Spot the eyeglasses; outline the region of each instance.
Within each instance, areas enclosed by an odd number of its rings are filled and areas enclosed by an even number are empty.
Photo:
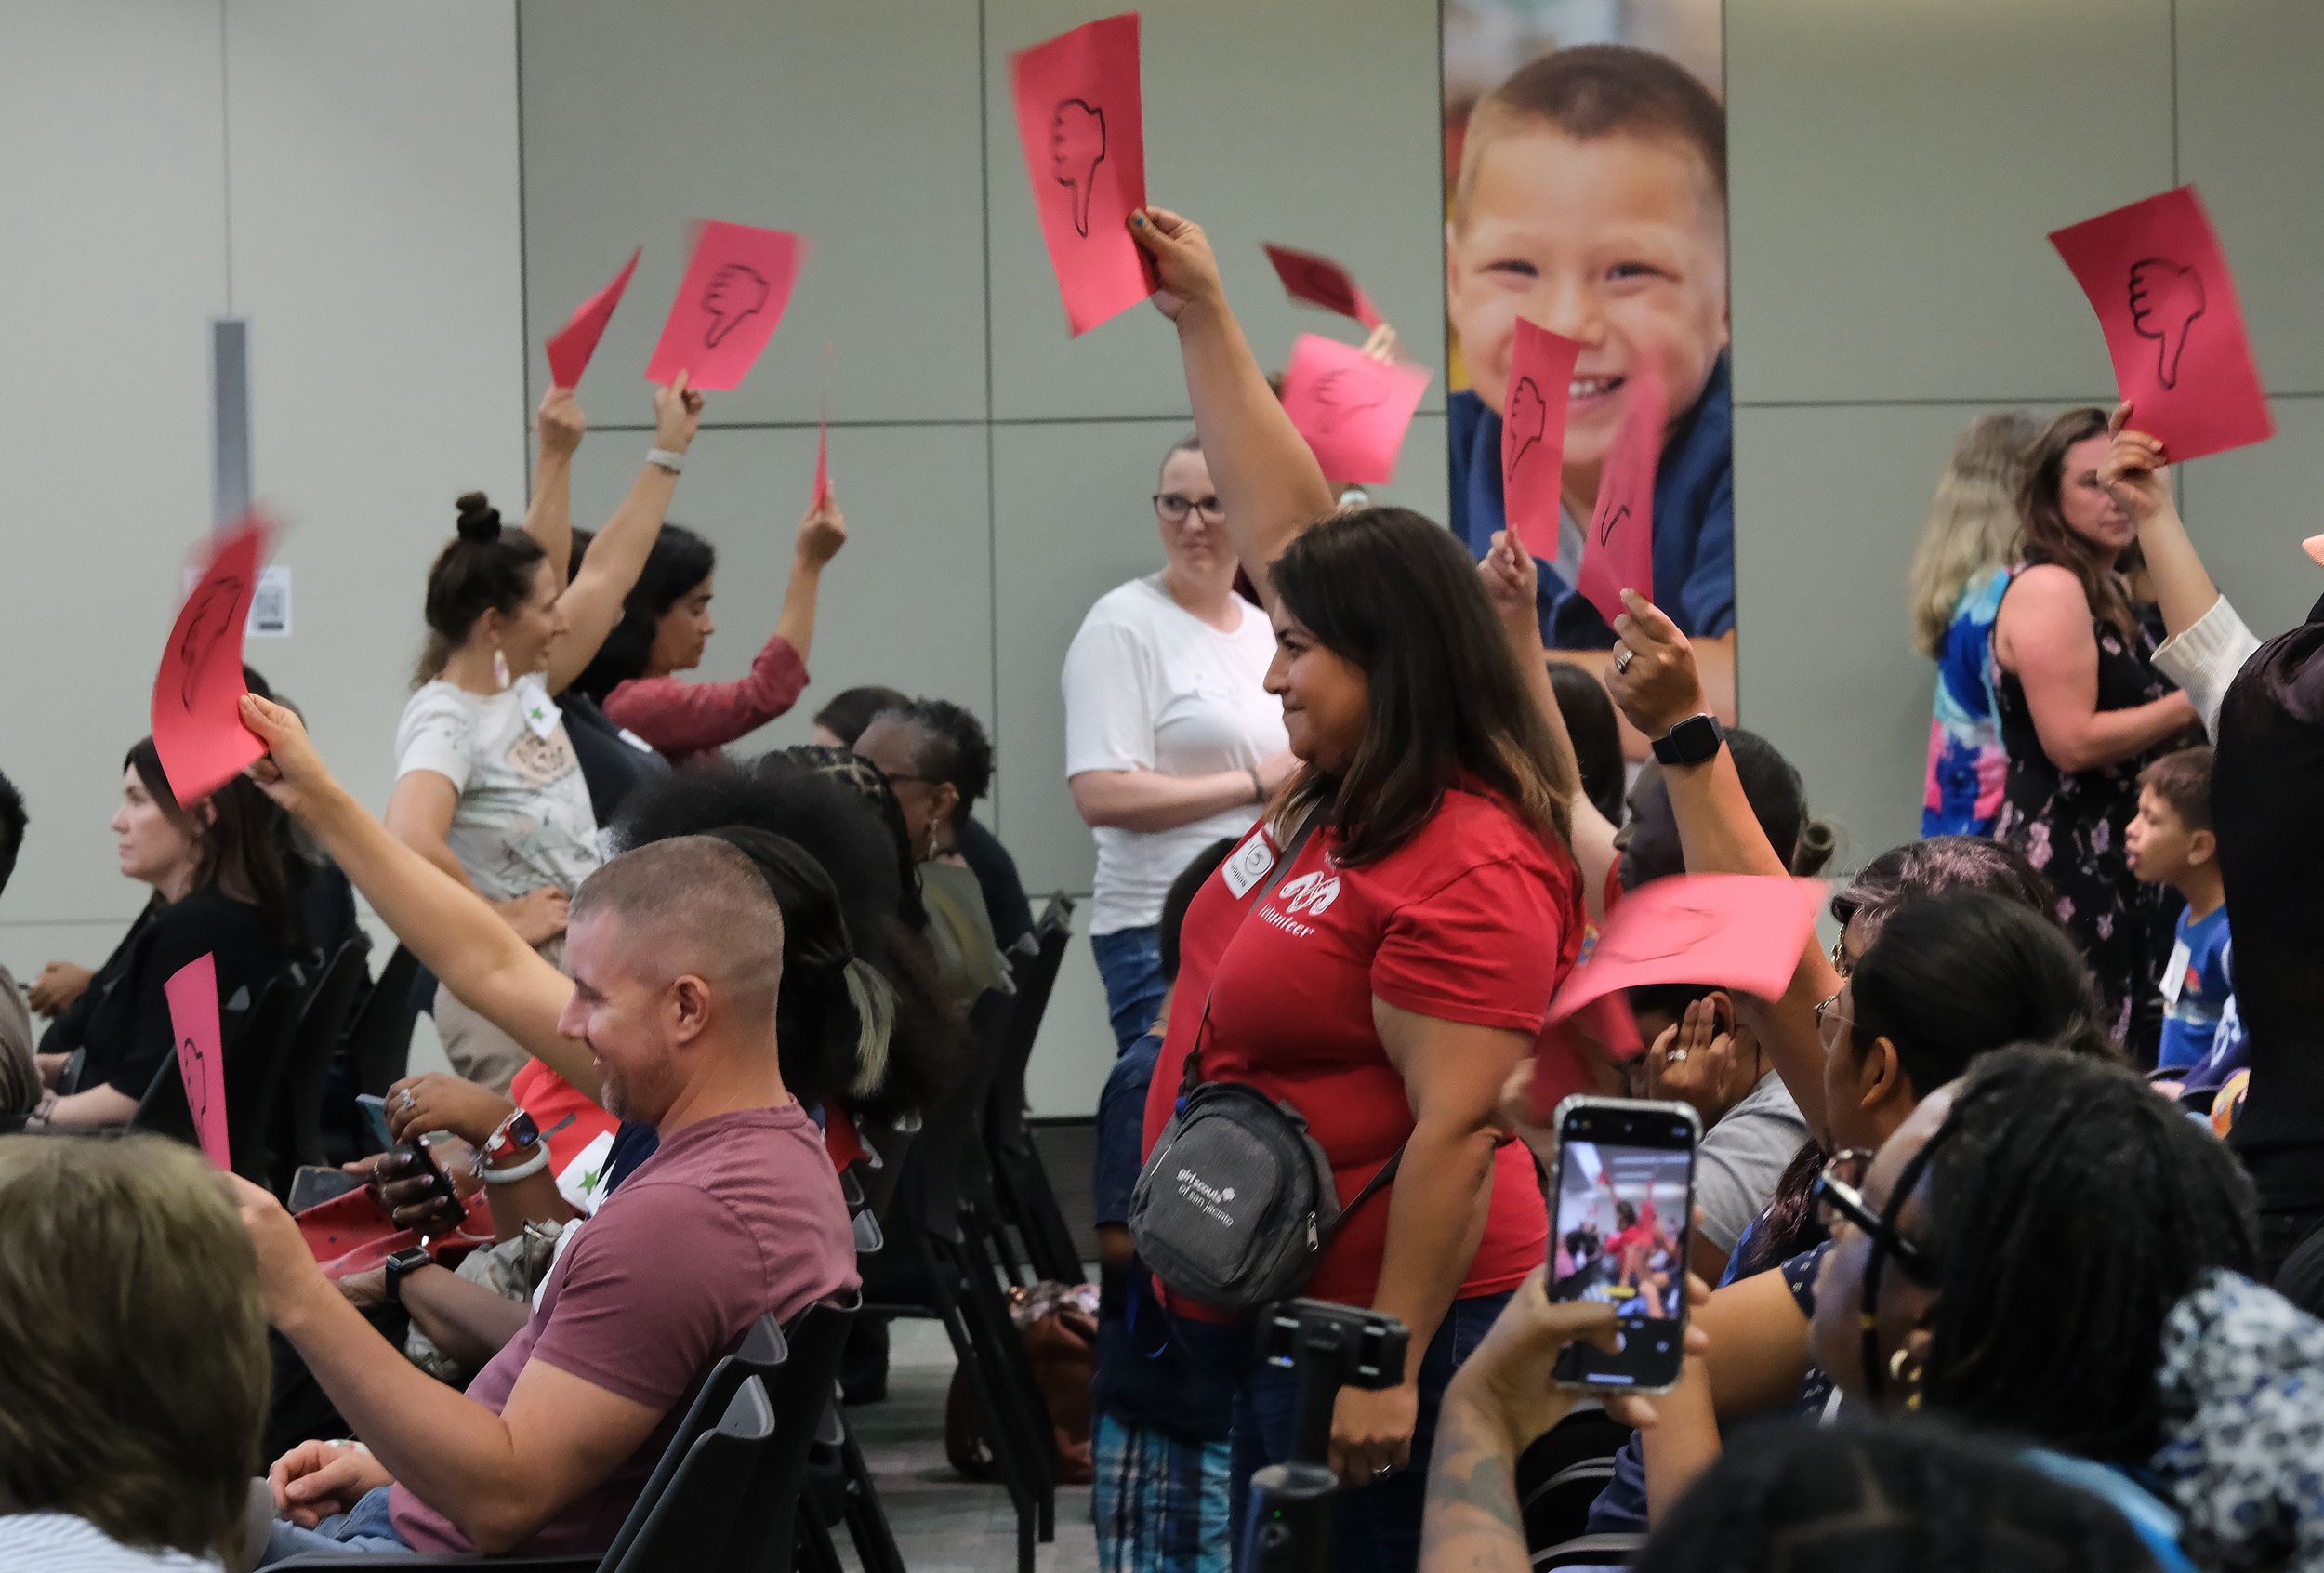
[[[1869,1148],[1848,1148],[1837,1153],[1824,1169],[1814,1188],[1820,1223],[1828,1234],[1835,1233],[1837,1222],[1842,1219],[1873,1240],[1880,1250],[1892,1257],[1907,1276],[1924,1284],[1934,1284],[1934,1270],[1926,1253],[1906,1237],[1868,1203],[1859,1189],[1876,1154]]]
[[[1190,498],[1176,493],[1155,494],[1152,500],[1158,514],[1171,523],[1184,522],[1190,511],[1198,510],[1208,519],[1223,520],[1223,506],[1215,495],[1198,498]]]
[[[1820,1040],[1828,1042],[1829,1036],[1827,1032],[1828,1024],[1835,1022],[1852,1028],[1855,1024],[1851,1018],[1842,1015],[1837,1008],[1841,996],[1845,992],[1844,984],[1842,989],[1816,1004],[1814,1009],[1816,1030]]]

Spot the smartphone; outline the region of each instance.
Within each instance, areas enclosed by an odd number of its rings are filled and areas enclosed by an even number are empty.
[[[1578,1342],[1562,1352],[1552,1370],[1559,1385],[1602,1392],[1663,1393],[1677,1384],[1682,1365],[1699,1116],[1685,1104],[1575,1095],[1559,1104],[1553,1117],[1559,1159],[1554,1179],[1550,1297],[1554,1302],[1589,1301],[1612,1305],[1618,1317],[1618,1353]]]
[[[380,1095],[358,1094],[355,1100],[375,1140],[387,1153],[413,1155],[405,1159],[404,1172],[390,1177],[393,1179],[417,1178],[421,1170],[433,1178],[435,1193],[441,1197],[457,1203],[458,1197],[456,1188],[424,1143],[397,1143],[393,1138],[385,1113],[384,1100]]]
[[[358,1094],[355,1100],[373,1140],[382,1149],[390,1149],[397,1145],[386,1117],[384,1097],[373,1094]]]

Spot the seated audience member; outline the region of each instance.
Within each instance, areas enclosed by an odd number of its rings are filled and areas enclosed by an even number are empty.
[[[122,806],[113,817],[122,874],[152,887],[153,896],[113,954],[44,1036],[39,1048],[41,1077],[53,1091],[71,1053],[86,1050],[76,1083],[45,1097],[33,1119],[50,1126],[118,1125],[127,1120],[165,1064],[174,1064],[176,1039],[165,988],[167,979],[205,954],[214,957],[219,1006],[227,1011],[249,1008],[265,985],[294,959],[298,919],[284,876],[274,808],[250,781],[238,776],[191,806],[177,803],[150,737],[133,746],[125,760]]]
[[[571,986],[558,1026],[598,1061],[609,1111],[656,1127],[660,1149],[621,1184],[559,1257],[524,1327],[459,1395],[414,1369],[319,1273],[294,1223],[264,1191],[244,1184],[244,1216],[257,1247],[270,1315],[369,1450],[309,1442],[276,1462],[271,1475],[279,1512],[269,1560],[350,1544],[372,1551],[586,1551],[609,1543],[710,1368],[765,1314],[783,1320],[853,1285],[853,1243],[838,1187],[812,1122],[782,1083],[775,1041],[783,938],[780,911],[753,858],[729,840],[686,837],[625,853],[585,880],[572,910]],[[274,759],[287,796],[327,786],[310,752],[277,737]],[[537,994],[564,981],[512,960],[495,993]],[[462,901],[447,881],[410,870],[446,906]]]
[[[1539,579],[1538,618],[1545,647],[1596,671],[1616,637],[1591,604],[1573,588],[1604,466],[1630,404],[1631,379],[1650,359],[1663,389],[1668,417],[1655,491],[1654,573],[1682,628],[1700,644],[1718,713],[1733,717],[1734,556],[1727,293],[1725,117],[1711,92],[1666,55],[1619,45],[1561,48],[1533,60],[1482,98],[1471,114],[1447,229],[1447,313],[1464,354],[1472,387],[1449,398],[1451,528],[1481,560],[1505,524],[1500,451],[1515,322],[1519,315],[1585,342],[1567,411],[1559,552]],[[1638,271],[1604,263],[1610,246],[1652,255],[1651,269]],[[1598,193],[1619,191],[1629,199],[1613,205]]]
[[[852,749],[857,737],[880,711],[905,707],[910,697],[894,689],[878,686],[865,686],[845,690],[826,704],[813,718],[812,742],[814,746]]]
[[[197,1152],[154,1136],[132,1135],[114,1143],[0,1138],[0,1566],[14,1573],[102,1573],[112,1569],[197,1573],[243,1562],[268,1376],[265,1311],[251,1246],[222,1178]]]
[[[0,965],[0,1128],[30,1113],[42,1096],[43,1087],[35,1059],[30,1011],[23,991],[4,965]],[[22,846],[28,817],[20,793],[5,774],[0,774],[0,892],[4,893]]]
[[[1738,727],[1723,729],[1723,735],[1745,797],[1767,840],[1790,874],[1808,878],[1821,871],[1834,852],[1835,837],[1829,826],[1809,816],[1802,774],[1774,746],[1756,734]],[[1625,892],[1654,879],[1688,871],[1664,768],[1658,760],[1649,760],[1640,770],[1628,794],[1629,815],[1621,832],[1619,879]]]
[[[1012,859],[991,831],[971,816],[971,806],[990,786],[993,766],[992,749],[981,724],[967,710],[944,700],[919,699],[880,713],[859,735],[853,750],[881,769],[896,795],[931,905],[965,935],[970,905],[980,909],[993,946],[1009,953],[1031,932],[1034,919]],[[967,974],[983,980],[979,991],[996,984],[972,961]],[[963,939],[964,955],[973,958],[978,946]]]
[[[716,756],[720,748],[789,710],[807,683],[821,572],[846,543],[845,526],[835,497],[818,498],[799,524],[789,581],[773,631],[744,679],[725,682],[687,681],[673,674],[698,667],[714,628],[709,615],[716,551],[707,541],[681,526],[665,522],[623,607],[621,618],[574,686],[599,704],[611,723],[632,734],[676,765]]]
[[[1601,680],[1593,673],[1570,662],[1551,660],[1547,668],[1564,723],[1574,747],[1584,795],[1608,823],[1618,827],[1623,821],[1627,774],[1618,718]]]
[[[2212,748],[2197,747],[2164,756],[2142,772],[2140,804],[2127,834],[2126,861],[2138,879],[2171,886],[2186,903],[2177,920],[2174,949],[2161,983],[2165,1017],[2157,1070],[2185,1073],[2209,1055],[2231,992],[2227,966],[2228,921],[2211,807]]]
[[[1168,1025],[1172,998],[1166,991],[1154,1026],[1116,1060],[1098,1105],[1093,1194],[1102,1279],[1096,1366],[1090,1388],[1095,1414],[1093,1501],[1101,1573],[1213,1573],[1229,1560],[1229,1442],[1235,1382],[1249,1337],[1245,1328],[1171,1317],[1153,1291],[1152,1279],[1136,1256],[1126,1219],[1141,1168],[1143,1105]],[[1231,837],[1207,846],[1179,875],[1165,893],[1158,933],[1165,981],[1176,978],[1180,957],[1180,928],[1195,893],[1235,847]]]

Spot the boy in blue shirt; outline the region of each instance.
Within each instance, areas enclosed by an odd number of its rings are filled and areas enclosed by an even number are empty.
[[[2229,936],[2224,886],[2211,810],[2212,748],[2199,747],[2164,756],[2142,772],[2139,808],[2125,835],[2126,862],[2138,879],[2168,885],[2185,897],[2185,906],[2178,920],[2176,944],[2160,983],[2167,1009],[2157,1070],[2184,1072],[2207,1057],[2232,990],[2225,954]]]
[[[1631,46],[1594,45],[1555,51],[1522,68],[1479,101],[1469,121],[1447,233],[1447,309],[1472,386],[1448,401],[1451,525],[1481,560],[1506,522],[1500,461],[1502,412],[1518,316],[1581,343],[1567,405],[1559,552],[1541,563],[1538,615],[1551,655],[1599,671],[1615,635],[1597,611],[1572,588],[1604,463],[1622,424],[1631,373],[1648,361],[1658,370],[1670,407],[1654,496],[1654,600],[1691,641],[1713,707],[1732,725],[1735,603],[1727,289],[1724,112],[1708,88],[1666,56]]]

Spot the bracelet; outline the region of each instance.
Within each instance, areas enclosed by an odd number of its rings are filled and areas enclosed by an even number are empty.
[[[646,457],[647,463],[663,468],[675,476],[682,472],[682,454],[654,447],[650,449]]]
[[[1251,780],[1254,791],[1254,803],[1264,804],[1268,800],[1268,795],[1259,772],[1254,768],[1247,768],[1247,773]]]
[[[548,1165],[550,1155],[544,1142],[533,1157],[522,1163],[507,1169],[484,1169],[481,1176],[487,1184],[509,1183],[528,1178],[545,1169]]]

